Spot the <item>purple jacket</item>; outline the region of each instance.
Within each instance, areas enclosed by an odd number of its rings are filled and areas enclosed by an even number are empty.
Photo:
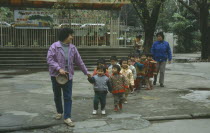
[[[59,41],[55,42],[54,42],[50,47],[48,51],[47,58],[47,62],[49,65],[49,71],[51,76],[57,76],[59,73],[59,69],[61,69],[65,70],[65,57],[64,52],[62,48],[61,42]],[[68,67],[69,73],[69,79],[70,81],[73,77],[74,73],[74,63],[78,66],[79,66],[81,70],[82,70],[85,75],[89,74],[89,73],[85,65],[82,60],[80,55],[76,47],[72,44],[70,44],[69,47],[69,57]]]

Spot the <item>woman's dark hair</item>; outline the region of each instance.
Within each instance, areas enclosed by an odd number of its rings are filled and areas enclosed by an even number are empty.
[[[106,73],[106,67],[104,66],[99,66],[98,65],[97,70],[101,69],[105,72],[103,73]]]
[[[117,61],[117,57],[115,56],[111,56],[110,60],[112,60]]]
[[[136,38],[140,38],[138,39],[142,38],[142,35],[137,35]]]
[[[121,70],[120,66],[118,65],[113,65],[112,69],[115,68],[116,68],[119,73]]]
[[[73,34],[74,33],[72,29],[68,28],[62,28],[61,30],[60,28],[58,39],[59,41],[63,41],[68,38],[68,36]]]
[[[163,39],[164,41],[164,36],[163,32],[158,32],[156,35],[156,37],[161,36]]]
[[[123,61],[128,61],[128,58],[122,58],[120,61],[120,64],[121,66]]]

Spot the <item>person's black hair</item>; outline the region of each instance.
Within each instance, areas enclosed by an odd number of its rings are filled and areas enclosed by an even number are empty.
[[[99,58],[97,61],[97,66],[100,64],[104,64],[105,66],[105,62],[106,63],[104,58]]]
[[[119,73],[121,71],[121,67],[118,65],[113,65],[112,69],[115,68],[116,68]]]
[[[147,53],[142,53],[138,56],[140,57],[144,55],[147,56]]]
[[[101,69],[105,72],[103,73],[106,73],[106,67],[101,65],[102,66],[97,66],[97,70]]]
[[[127,61],[128,63],[128,58],[123,58],[120,60],[120,64],[121,66],[123,61]]]
[[[139,57],[139,54],[134,54],[134,57]]]
[[[149,57],[153,57],[153,54],[151,53],[147,53],[147,55],[145,56]]]
[[[69,35],[72,35],[74,33],[72,29],[68,28],[63,28],[59,30],[59,34],[58,39],[59,41],[63,41],[69,37]]]
[[[137,35],[136,38],[140,38],[138,39],[142,38],[142,35]]]
[[[110,60],[118,61],[116,56],[111,56]]]
[[[128,55],[128,58],[135,57],[133,53],[132,53]]]
[[[156,35],[156,37],[161,36],[163,39],[164,41],[164,36],[163,32],[158,32]]]

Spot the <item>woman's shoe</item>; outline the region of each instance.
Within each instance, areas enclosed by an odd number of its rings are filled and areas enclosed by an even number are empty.
[[[70,118],[68,118],[64,120],[64,123],[71,127],[74,127],[75,125]]]
[[[60,120],[62,118],[62,114],[58,114],[60,113],[56,114],[55,118],[56,120]]]

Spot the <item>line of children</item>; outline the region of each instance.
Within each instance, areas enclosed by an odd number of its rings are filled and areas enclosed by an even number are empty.
[[[100,58],[97,62],[97,67],[94,71],[93,76],[88,78],[89,82],[93,84],[93,86],[95,94],[93,103],[94,107],[93,114],[97,114],[98,106],[100,101],[102,114],[106,114],[105,110],[106,100],[106,96],[108,91],[112,93],[114,98],[114,111],[119,111],[117,110],[122,109],[122,105],[123,103],[127,103],[127,100],[128,94],[133,92],[134,88],[139,91],[142,87],[142,84],[146,83],[147,87],[146,89],[153,89],[152,83],[152,79],[154,75],[156,72],[155,62],[156,61],[152,60],[152,55],[148,53],[148,57],[146,57],[146,54],[142,54],[140,59],[138,55],[129,55],[130,59],[124,58],[120,61],[120,64],[118,64],[116,56],[112,56],[110,59],[111,64],[108,69],[108,73],[105,64],[105,60],[101,59]],[[135,60],[134,62],[132,61]]]

